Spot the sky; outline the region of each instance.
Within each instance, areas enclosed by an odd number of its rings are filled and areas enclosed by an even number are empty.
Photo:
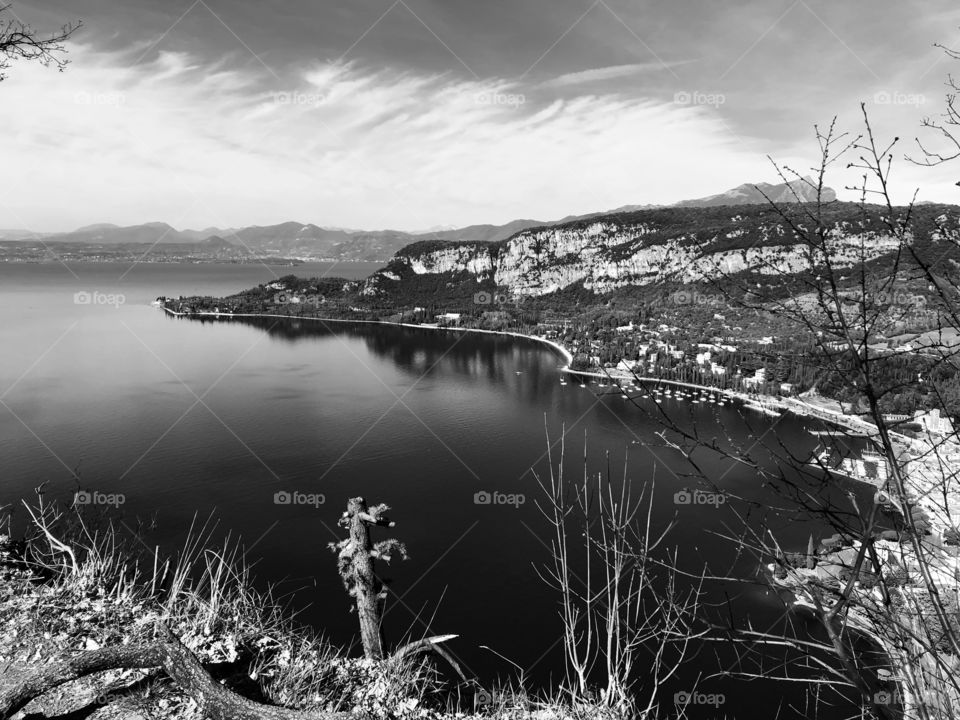
[[[920,122],[943,111],[947,76],[960,70],[934,43],[960,49],[960,6],[953,0],[926,0],[922,5],[884,0],[456,0],[113,0],[15,1],[9,12],[41,32],[81,19],[84,27],[70,39],[66,72],[30,63],[15,63],[0,86],[0,151],[7,167],[0,197],[0,227],[52,232],[104,221],[124,225],[162,220],[180,229],[274,224],[291,220],[333,227],[411,230],[529,218],[545,221],[632,204],[659,204],[717,193],[743,183],[779,181],[770,158],[805,175],[819,160],[814,125],[862,133],[861,102],[865,103],[879,143],[898,137],[892,187],[896,198],[960,203],[960,163],[925,169],[902,159],[917,154],[916,136],[936,142]],[[827,178],[843,198],[856,199],[857,171],[839,163]]]

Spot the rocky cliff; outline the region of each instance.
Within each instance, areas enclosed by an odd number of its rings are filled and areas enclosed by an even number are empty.
[[[609,215],[552,226],[526,229],[498,243],[416,243],[401,250],[387,268],[368,281],[367,294],[383,293],[412,276],[446,275],[465,281],[491,281],[494,285],[520,297],[545,295],[577,283],[600,294],[627,286],[666,282],[692,283],[724,275],[749,271],[763,275],[800,273],[829,259],[833,267],[841,269],[877,260],[896,252],[898,245],[877,212],[864,216],[855,205],[838,203],[828,206],[826,218],[831,229],[825,252],[814,252],[798,238],[795,227],[812,221],[798,208],[788,220],[771,208],[751,207],[664,208]],[[932,206],[923,209],[917,228],[923,244],[937,243],[944,232],[957,232],[959,207]]]

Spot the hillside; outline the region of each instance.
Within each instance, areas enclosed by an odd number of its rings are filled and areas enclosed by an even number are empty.
[[[772,208],[762,205],[659,208],[598,216],[557,225],[527,229],[504,241],[492,243],[463,243],[421,240],[401,250],[386,268],[368,280],[366,293],[373,295],[401,294],[414,277],[448,277],[450,283],[487,283],[518,297],[544,296],[576,285],[600,294],[626,288],[661,283],[693,283],[743,272],[792,274],[808,266],[807,250],[796,241],[788,222]],[[858,204],[832,203],[824,208],[826,223],[834,228],[829,260],[837,268],[852,267],[860,263],[880,261],[896,251],[898,244],[885,229],[878,207],[864,216]],[[936,252],[944,233],[956,233],[960,227],[960,206],[926,205],[915,209],[915,247],[922,252]],[[937,261],[942,264],[951,259],[948,244],[944,244]],[[798,223],[804,209],[794,208]]]

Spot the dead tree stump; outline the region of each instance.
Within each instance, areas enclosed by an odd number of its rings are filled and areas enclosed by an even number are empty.
[[[389,508],[382,504],[369,509],[363,497],[349,499],[347,509],[338,523],[349,531],[348,539],[329,545],[338,555],[338,568],[348,594],[354,598],[360,626],[360,631],[365,657],[379,660],[385,656],[382,628],[382,607],[386,594],[385,585],[374,571],[374,560],[379,559],[389,562],[394,552],[406,559],[406,551],[403,545],[393,538],[373,544],[370,534],[370,526],[377,525],[387,527],[395,526],[383,515]]]

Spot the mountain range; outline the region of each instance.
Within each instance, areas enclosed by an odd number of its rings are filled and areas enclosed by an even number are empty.
[[[806,179],[778,185],[763,183],[739,186],[718,195],[678,202],[671,206],[631,205],[604,212],[568,217],[548,222],[529,219],[518,219],[502,225],[482,224],[453,229],[434,229],[418,233],[389,230],[373,231],[332,228],[292,221],[270,226],[252,226],[240,228],[207,228],[200,230],[178,230],[166,223],[156,222],[124,227],[106,223],[85,226],[70,232],[39,235],[26,230],[0,230],[0,241],[30,241],[59,246],[66,244],[108,248],[115,253],[119,247],[130,246],[130,250],[156,248],[159,254],[191,247],[208,252],[216,249],[216,256],[233,258],[282,257],[309,260],[320,259],[386,261],[406,246],[423,241],[485,243],[500,242],[530,229],[578,221],[613,214],[665,207],[688,208],[767,204],[768,199],[778,203],[815,200],[815,196]],[[836,199],[836,192],[826,187],[822,198],[828,202]]]

